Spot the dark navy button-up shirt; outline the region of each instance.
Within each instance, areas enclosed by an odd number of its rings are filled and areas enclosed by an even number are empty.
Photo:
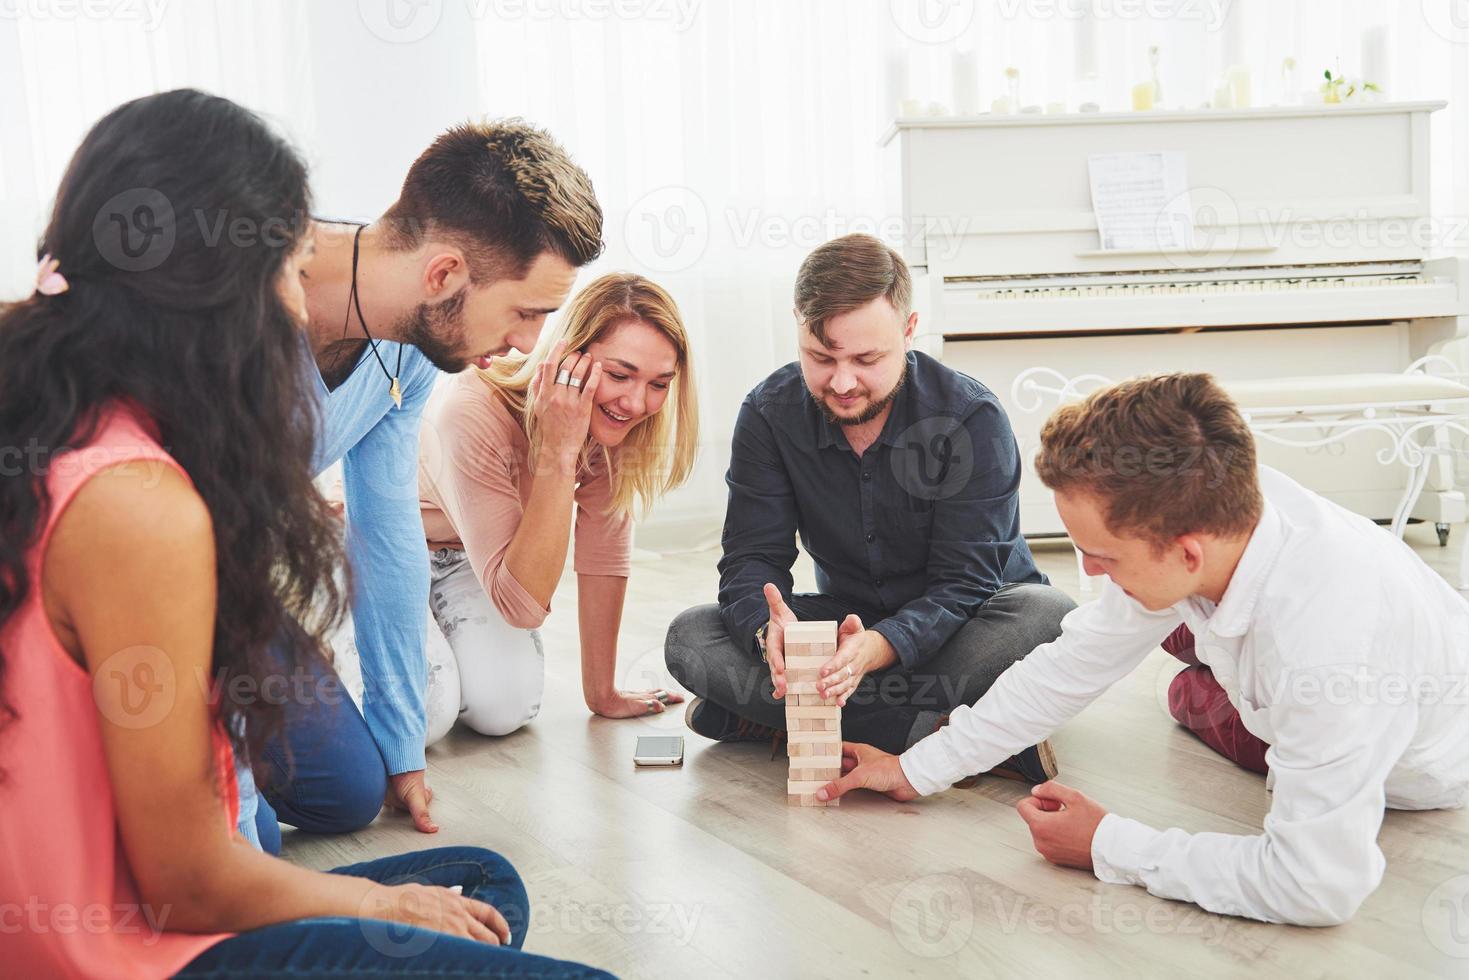
[[[881,613],[883,618],[863,625],[878,630],[893,646],[904,668],[914,669],[932,655],[1002,586],[1012,583],[1046,583],[1020,533],[1017,490],[1022,470],[1013,430],[997,398],[983,385],[919,352],[907,354],[906,378],[880,436],[859,458],[849,446],[842,426],[828,421],[806,387],[797,362],[782,367],[751,391],[742,405],[735,428],[728,475],[729,496],[721,560],[719,602],[724,623],[735,641],[750,643],[769,615],[761,588],[770,581],[789,597],[798,538],[813,559],[820,591]]]

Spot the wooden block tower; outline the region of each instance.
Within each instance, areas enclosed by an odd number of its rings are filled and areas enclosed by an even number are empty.
[[[815,791],[841,775],[841,709],[834,700],[824,702],[817,692],[819,671],[836,653],[838,624],[833,621],[791,623],[784,628],[784,659],[787,684],[786,705],[789,761],[788,804],[804,806],[838,806],[839,800],[824,802],[817,799]]]

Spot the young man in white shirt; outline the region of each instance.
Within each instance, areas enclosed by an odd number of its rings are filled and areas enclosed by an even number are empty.
[[[844,775],[818,794],[828,798],[862,787],[905,800],[939,791],[1046,737],[1133,669],[1182,623],[1196,637],[1195,656],[1227,695],[1244,728],[1269,746],[1264,759],[1273,800],[1261,835],[1245,836],[1162,830],[1105,811],[1098,803],[1055,780],[1038,786],[1017,806],[1041,855],[1055,864],[1091,870],[1104,882],[1142,885],[1160,897],[1194,902],[1210,911],[1302,925],[1333,925],[1349,919],[1380,883],[1386,863],[1376,841],[1384,810],[1460,807],[1469,797],[1469,713],[1462,708],[1469,669],[1469,605],[1399,539],[1256,462],[1253,438],[1234,404],[1207,374],[1179,374],[1128,381],[1059,410],[1044,427],[1037,467],[1092,575],[1107,575],[1101,597],[1067,615],[1061,636],[1010,667],[976,705],[955,710],[947,726],[896,757],[857,743],[844,746]]]

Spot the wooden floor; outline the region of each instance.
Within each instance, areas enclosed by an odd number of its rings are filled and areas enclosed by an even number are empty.
[[[404,817],[386,813],[366,832],[334,839],[286,833],[286,854],[305,865],[326,867],[429,846],[475,843],[507,854],[526,879],[534,910],[526,950],[586,962],[626,977],[1154,976],[1469,977],[1469,812],[1388,813],[1380,841],[1388,863],[1387,879],[1350,924],[1326,931],[1274,926],[1218,916],[1042,862],[1013,806],[1026,788],[996,779],[909,804],[858,793],[837,809],[790,809],[785,800],[786,760],[757,745],[716,745],[684,731],[681,709],[647,721],[609,721],[589,716],[580,698],[573,587],[562,587],[545,632],[548,657],[547,694],[540,718],[513,736],[491,740],[459,729],[428,752],[439,834],[419,836]],[[1176,666],[1161,651],[1053,737],[1064,779],[1117,812],[1160,826],[1238,834],[1258,833],[1269,802],[1262,779],[1222,760],[1170,721],[1164,695]],[[638,562],[621,639],[621,671],[626,686],[670,684],[661,659],[665,626],[679,610],[715,596],[717,550]],[[631,759],[636,735],[687,734],[686,763],[678,770],[635,770]],[[1037,544],[1038,561],[1058,586],[1083,599],[1069,545]],[[1464,526],[1446,551],[1437,547],[1431,527],[1413,526],[1407,539],[1448,578]]]

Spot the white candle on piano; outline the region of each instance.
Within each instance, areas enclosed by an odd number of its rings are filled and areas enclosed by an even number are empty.
[[[980,109],[979,92],[978,59],[977,51],[956,49],[952,57],[952,102],[956,115],[965,116],[978,114]]]
[[[1375,84],[1381,94],[1385,95],[1389,90],[1389,52],[1390,30],[1388,24],[1380,24],[1367,29],[1363,33],[1361,41],[1361,82]]]
[[[1226,75],[1220,78],[1216,84],[1212,98],[1211,107],[1217,109],[1226,109],[1231,107],[1232,95],[1228,76]]]
[[[887,115],[908,116],[916,114],[905,111],[905,102],[909,94],[909,86],[910,68],[907,50],[897,50],[889,53],[885,65],[885,104],[882,111]]]
[[[1097,19],[1089,4],[1083,4],[1075,21],[1074,48],[1074,81],[1091,81],[1096,79],[1099,73],[1098,62]]]
[[[1252,102],[1251,87],[1251,74],[1250,69],[1247,65],[1237,64],[1231,66],[1227,72],[1227,79],[1230,95],[1230,108],[1249,108]]]

